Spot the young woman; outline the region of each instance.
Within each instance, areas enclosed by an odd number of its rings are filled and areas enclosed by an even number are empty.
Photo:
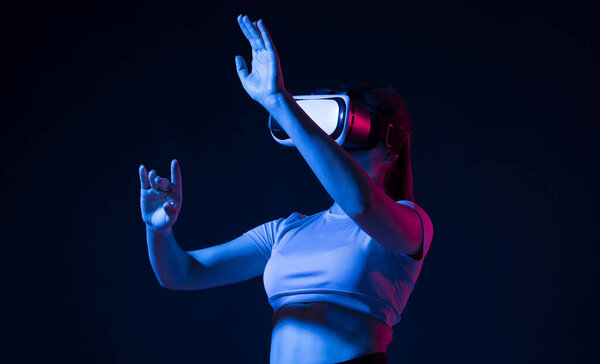
[[[238,55],[235,60],[239,77],[245,91],[274,117],[289,136],[318,179],[335,202],[330,209],[308,216],[295,212],[286,218],[275,219],[254,228],[226,243],[195,251],[184,251],[177,244],[172,229],[181,208],[182,186],[180,167],[176,159],[171,162],[171,180],[159,177],[153,169],[149,174],[143,164],[139,170],[141,189],[141,213],[145,223],[150,262],[160,284],[170,289],[187,290],[202,289],[239,282],[264,274],[265,291],[274,310],[270,361],[277,364],[298,363],[387,363],[386,350],[393,337],[392,325],[397,324],[419,274],[433,236],[433,226],[426,212],[414,203],[410,157],[410,120],[398,95],[391,90],[363,87],[345,90],[352,100],[371,113],[373,120],[392,124],[400,131],[390,144],[379,142],[370,150],[344,149],[314,123],[285,89],[278,57],[270,35],[261,20],[253,22],[246,16],[239,15],[238,22],[252,49],[252,69],[250,73],[243,58]]]

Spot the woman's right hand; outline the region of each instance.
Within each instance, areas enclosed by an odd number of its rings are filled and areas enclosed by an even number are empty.
[[[139,174],[141,186],[140,197],[140,203],[142,218],[146,225],[155,230],[168,230],[176,221],[181,209],[182,197],[181,172],[177,160],[171,161],[171,181],[165,178],[162,178],[157,175],[155,170],[151,170],[149,174],[143,164],[139,169]]]

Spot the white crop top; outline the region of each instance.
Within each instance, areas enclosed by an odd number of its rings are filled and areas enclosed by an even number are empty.
[[[386,323],[390,328],[400,321],[402,311],[405,306],[420,272],[423,260],[429,249],[433,233],[431,221],[425,211],[411,201],[402,200],[397,202],[412,207],[420,217],[424,232],[422,258],[418,260],[391,250],[378,243],[365,232],[346,214],[336,215],[327,210],[308,216],[295,212],[286,218],[281,218],[262,224],[243,234],[249,236],[267,261],[263,276],[264,287],[275,314],[280,307],[292,303],[327,302],[370,315]]]

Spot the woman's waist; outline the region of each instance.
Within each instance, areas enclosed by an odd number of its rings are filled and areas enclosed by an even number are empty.
[[[290,303],[279,308],[273,316],[273,330],[272,345],[277,345],[282,349],[293,351],[306,349],[313,350],[317,347],[335,351],[341,357],[331,358],[340,361],[366,354],[376,352],[386,352],[387,348],[393,337],[393,331],[386,323],[372,316],[327,302],[310,302],[308,303]],[[327,353],[320,354],[329,357]],[[297,353],[302,356],[305,353]]]
[[[329,303],[332,307],[340,309],[342,314],[350,315],[357,318],[347,317],[351,321],[362,319],[367,320],[377,320],[387,325],[390,331],[395,320],[396,311],[392,305],[382,298],[358,292],[327,288],[317,289],[309,288],[311,289],[299,289],[285,291],[269,296],[269,302],[274,310],[273,320],[279,309],[285,306],[292,306],[296,304],[302,304],[298,307],[306,307],[306,303]],[[331,307],[325,306],[315,305],[315,307]]]

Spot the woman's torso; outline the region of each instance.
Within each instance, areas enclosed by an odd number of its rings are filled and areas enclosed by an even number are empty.
[[[335,363],[344,361],[364,355],[377,352],[386,352],[388,344],[392,341],[393,332],[385,323],[371,316],[344,308],[333,304],[320,302],[294,303],[283,306],[275,314],[271,342],[271,363],[281,364],[294,363],[298,364],[327,363]]]

